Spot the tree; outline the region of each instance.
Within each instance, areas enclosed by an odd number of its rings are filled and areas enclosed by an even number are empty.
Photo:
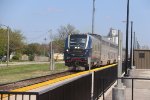
[[[61,26],[58,30],[58,36],[55,37],[53,42],[53,46],[55,50],[55,52],[57,52],[62,53],[64,49],[64,43],[67,36],[71,34],[75,34],[79,33],[79,30],[78,30],[73,26],[69,24],[66,26]]]
[[[7,47],[6,40],[7,36],[5,34],[7,33],[6,30],[2,29],[0,29],[0,56],[2,56],[6,54]]]
[[[37,55],[43,55],[45,56],[46,55],[47,57],[48,55],[48,46],[44,44],[34,43],[30,43],[32,44],[25,45],[24,48],[23,54],[27,54],[29,56],[30,55],[34,55],[32,56]],[[44,52],[46,54],[44,55]]]
[[[23,54],[32,55],[36,55],[34,54],[39,55],[41,54],[40,48],[40,44],[38,43],[30,43],[32,44],[25,45],[24,49]]]
[[[61,40],[65,40],[66,37],[71,34],[75,34],[79,33],[79,30],[75,30],[77,29],[73,26],[69,24],[66,26],[61,26],[59,30],[58,28],[59,38]]]
[[[42,56],[40,55],[44,56],[43,55],[48,57],[49,56],[48,53],[49,51],[48,50],[49,46],[45,44],[33,43],[29,44],[28,44],[24,46],[23,54],[25,54],[29,56],[29,60],[32,61],[33,61],[35,56],[37,55],[38,56]]]
[[[22,37],[24,36],[20,33],[22,32],[18,30],[14,30],[16,31],[10,32],[10,44],[9,49],[10,53],[15,52],[21,52],[23,48],[25,43],[24,42],[25,37]]]
[[[9,42],[9,54],[11,54],[13,52],[21,52],[22,49],[24,44],[24,38],[22,34],[21,35],[21,31],[15,30],[16,31],[9,30],[10,31],[9,34],[10,39]],[[7,29],[0,28],[0,42],[1,40],[0,45],[0,56],[3,56],[7,54],[7,44],[8,46],[7,41],[8,37],[7,39],[8,33],[7,35],[8,30]]]

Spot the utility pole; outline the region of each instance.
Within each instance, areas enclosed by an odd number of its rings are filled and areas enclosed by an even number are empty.
[[[118,50],[118,77],[121,77],[122,73],[122,32],[121,34],[120,30],[118,30],[118,38],[119,36],[118,41],[118,47],[119,45]],[[117,83],[118,87],[120,87],[122,86],[122,84],[121,80],[119,79]],[[121,85],[121,86],[120,86],[120,85]]]
[[[135,66],[134,58],[134,54],[135,44],[135,33],[134,31],[134,35],[133,46],[133,66]]]
[[[130,55],[130,69],[132,69],[133,63],[133,53],[132,55],[133,51],[132,53],[133,49],[132,40],[132,35],[133,25],[133,21],[131,21],[131,42]]]
[[[7,44],[7,66],[8,68],[9,58],[9,40],[10,30],[8,26],[7,28],[7,37],[8,35]]]
[[[52,39],[51,41],[51,59],[50,64],[51,62],[50,69],[53,70],[53,54],[52,43]]]
[[[125,64],[125,76],[128,76],[128,34],[129,20],[129,0],[127,0],[127,18],[126,22],[127,20],[126,27],[126,51]]]
[[[44,55],[45,57],[45,53],[46,45],[46,40],[48,39],[44,38],[45,42],[44,49]]]
[[[50,70],[53,70],[53,51],[52,44],[53,46],[52,40],[53,42],[52,37],[52,30],[49,30],[50,34],[50,40],[51,38],[50,45]]]
[[[53,48],[53,50],[52,54],[53,52],[52,57],[52,70],[55,70],[55,65],[54,54],[55,52]]]
[[[93,0],[93,5],[92,18],[92,34],[94,34],[94,27],[95,15],[95,0]]]
[[[112,100],[125,100],[125,87],[124,87],[122,82],[121,79],[119,79],[117,80],[117,84],[112,90]],[[116,75],[120,78],[122,74],[122,32],[121,34],[120,30],[118,30],[118,75]]]

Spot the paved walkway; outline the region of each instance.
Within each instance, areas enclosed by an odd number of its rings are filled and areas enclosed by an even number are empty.
[[[133,95],[133,100],[150,100],[150,80],[134,80],[134,84]],[[141,69],[136,69],[134,72],[133,77],[136,78],[150,78],[150,70],[148,69],[143,69],[139,70]],[[132,100],[132,90],[130,85],[126,87],[125,91],[126,99],[124,100]],[[112,88],[106,93],[105,94],[105,100],[112,100]],[[98,99],[101,100],[103,100],[103,98]]]
[[[30,61],[28,62],[9,62],[8,66],[9,65],[9,66],[16,65],[21,65],[34,64],[49,64],[51,62],[40,62]],[[0,67],[2,67],[7,66],[7,63],[4,64],[0,63]],[[57,63],[64,63],[64,61],[60,61],[58,62],[54,62]]]

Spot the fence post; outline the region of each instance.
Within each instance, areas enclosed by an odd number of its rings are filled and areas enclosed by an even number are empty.
[[[133,100],[134,92],[133,94],[134,84],[133,82],[134,82],[132,78],[132,100]]]
[[[91,70],[91,57],[88,57],[88,60],[89,70]]]
[[[91,100],[94,100],[93,96],[94,98],[94,70],[92,73],[92,78],[91,91]]]
[[[39,98],[39,94],[36,94],[36,100],[41,100]],[[30,95],[30,97],[31,97],[31,96]]]
[[[105,100],[105,94],[104,96],[105,91],[104,86],[104,77],[102,80],[102,88],[103,96],[103,100]]]

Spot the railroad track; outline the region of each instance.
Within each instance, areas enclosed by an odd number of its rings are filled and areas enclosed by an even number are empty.
[[[0,85],[0,90],[3,91],[8,91],[23,87],[28,86],[39,83],[49,80],[50,80],[61,77],[72,74],[76,73],[78,72],[65,71],[63,72],[57,73],[49,75],[39,77],[23,80],[19,81],[6,84]]]

